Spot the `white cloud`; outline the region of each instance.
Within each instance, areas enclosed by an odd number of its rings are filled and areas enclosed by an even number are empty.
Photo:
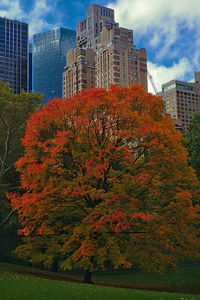
[[[172,1],[166,0],[117,0],[115,4],[110,2],[107,7],[111,7],[115,9],[116,20],[123,26],[128,27],[132,26],[136,30],[142,33],[148,32],[149,27],[154,27],[158,25],[166,31],[168,26],[168,30],[170,30],[172,19],[176,24],[181,20],[186,20],[188,26],[193,26],[195,21],[200,15],[200,11],[199,0],[174,0]]]
[[[150,42],[150,45],[153,47],[157,47],[161,41],[161,34],[157,32],[155,33],[154,33],[152,38]]]
[[[157,54],[158,59],[164,57],[171,47],[176,41],[180,34],[180,30],[186,28],[195,28],[197,31],[197,24],[200,25],[200,4],[199,0],[150,0],[117,0],[116,3],[109,3],[108,6],[114,8],[115,10],[116,21],[119,22],[120,26],[133,29],[138,35],[143,36],[147,39],[149,39],[149,45],[152,47],[158,47],[160,44],[160,48]],[[200,29],[198,29],[198,30],[200,34]]]
[[[198,71],[200,67],[200,0],[115,0],[114,4],[111,0],[107,7],[112,7],[115,11],[115,18],[120,26],[132,29],[142,47],[146,47],[147,51],[147,57],[149,57],[148,68],[153,78],[156,85],[160,91],[162,84],[174,79],[178,79],[183,80],[193,78],[194,71]],[[148,81],[149,87],[149,91],[153,92],[152,84]]]
[[[186,73],[192,71],[192,69],[190,63],[187,58],[181,58],[178,63],[174,63],[171,67],[167,67],[163,65],[158,65],[153,63],[149,61],[148,64],[148,68],[149,72],[152,76],[155,84],[159,92],[160,90],[161,92],[162,84],[174,79],[181,80],[183,80]],[[148,82],[148,87],[149,92],[155,93],[150,82]]]
[[[0,16],[5,17],[12,19],[18,19],[16,20],[27,22],[29,25],[29,33],[31,38],[34,33],[40,32],[45,29],[50,29],[57,26],[57,24],[53,24],[49,23],[46,19],[46,17],[49,13],[56,14],[58,20],[58,17],[59,13],[55,10],[56,2],[55,0],[54,3],[50,0],[35,0],[32,10],[29,12],[25,12],[22,8],[20,4],[22,2],[19,0],[0,0]]]
[[[25,17],[26,15],[23,11],[20,6],[20,1],[18,0],[9,0],[11,1],[4,0],[0,0],[0,16],[2,17],[6,17],[11,19],[20,18],[20,19]]]
[[[30,27],[30,36],[38,32],[41,32],[43,29],[48,27],[49,25],[47,21],[45,21],[45,15],[46,15],[52,11],[53,7],[49,5],[47,0],[36,0],[35,3],[33,10],[32,10],[28,16]]]

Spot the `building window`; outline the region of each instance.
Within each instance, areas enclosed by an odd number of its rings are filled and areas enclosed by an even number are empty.
[[[92,17],[88,18],[88,30],[91,30],[92,28]]]

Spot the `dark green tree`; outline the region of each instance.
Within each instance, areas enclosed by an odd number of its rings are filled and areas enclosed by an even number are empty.
[[[192,120],[189,125],[188,128],[186,136],[187,138],[187,146],[189,154],[189,163],[194,169],[197,175],[198,179],[200,179],[200,113],[195,113]]]
[[[25,130],[26,126],[26,121],[31,113],[38,109],[40,104],[42,100],[42,96],[38,93],[28,93],[22,90],[21,94],[13,94],[11,89],[8,83],[5,83],[0,80],[0,230],[8,224],[13,211],[10,207],[10,203],[5,194],[18,189],[19,183],[19,179],[17,171],[15,169],[14,164],[23,153],[23,147],[21,143],[21,139],[24,135]]]

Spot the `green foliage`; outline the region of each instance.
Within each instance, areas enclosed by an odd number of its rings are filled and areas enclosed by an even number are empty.
[[[189,155],[189,162],[196,172],[198,179],[200,179],[200,113],[195,113],[192,120],[189,125],[188,128],[186,137],[188,138],[187,144]]]
[[[12,251],[19,245],[21,241],[21,237],[17,235],[17,231],[18,225],[17,220],[14,221],[14,218],[11,219],[9,223],[9,227],[8,225],[4,227],[0,234],[0,259],[1,261],[14,262],[19,262],[19,260],[18,258],[13,256]]]
[[[0,80],[0,228],[1,242],[3,238],[3,244],[7,247],[0,247],[5,250],[3,255],[1,250],[1,259],[5,255],[7,256],[10,251],[13,247],[12,245],[9,247],[10,240],[17,240],[16,236],[17,226],[17,220],[12,211],[10,205],[10,201],[7,199],[6,192],[17,191],[19,187],[19,177],[14,165],[17,160],[23,153],[23,147],[21,141],[25,131],[26,125],[26,121],[31,113],[38,109],[43,98],[37,93],[27,93],[23,91],[19,94],[13,94],[8,83],[5,83]]]

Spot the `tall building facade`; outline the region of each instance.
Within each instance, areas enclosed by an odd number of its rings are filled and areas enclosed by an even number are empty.
[[[10,86],[14,93],[20,93],[22,89],[28,92],[29,88],[29,45],[29,28],[28,24],[14,20],[9,19],[0,17],[0,79],[5,82],[9,82]]]
[[[169,82],[162,85],[162,92],[158,93],[164,100],[165,108],[165,113],[169,114],[174,120],[176,127],[185,133],[187,131],[187,127],[192,119],[194,113],[200,111],[200,72],[195,72],[195,82],[186,82],[175,80]]]
[[[66,54],[68,50],[74,47],[76,42],[76,35],[75,31],[67,29],[61,27],[47,32],[37,34],[33,36],[33,90],[36,92],[41,92],[44,96],[44,102],[55,97],[62,97],[62,77],[65,65]]]
[[[32,44],[29,44],[29,92],[33,91],[32,90],[32,70],[33,72],[32,67]]]
[[[94,86],[96,87],[108,89],[110,84],[116,84],[120,86],[129,86],[133,83],[143,84],[147,91],[147,65],[146,50],[143,48],[138,51],[133,43],[133,31],[128,29],[119,27],[119,24],[115,22],[114,10],[109,8],[93,4],[87,10],[87,18],[77,24],[76,29],[77,30],[76,45],[76,49],[92,49],[96,55],[91,55],[90,64],[95,66],[95,79]],[[79,71],[79,75],[78,78],[76,72],[72,72],[72,65],[74,64],[78,65],[80,63],[77,55],[73,64],[66,63],[66,67],[63,76],[63,91],[66,90],[62,97],[77,93],[77,89],[71,89],[68,92],[68,87],[66,83],[66,75],[71,69],[72,82],[78,82],[74,85],[78,85],[80,79],[79,77],[87,77],[85,84],[81,86],[81,90],[93,85],[93,76],[82,74],[83,67]]]
[[[66,98],[70,97],[73,95],[78,93],[84,89],[87,89],[95,87],[95,59],[94,61],[95,54],[94,50],[90,48],[85,48],[87,49],[72,49],[68,51],[66,61],[67,59],[67,65],[63,74],[63,97]]]
[[[138,83],[143,84],[147,91],[147,69],[146,50],[143,48],[139,50],[136,50],[136,47],[133,43],[133,31],[128,29],[115,26],[111,26],[109,27],[104,27],[99,37],[98,49],[96,53],[96,87],[108,89],[110,84],[116,84],[122,86],[129,87],[133,83]]]
[[[118,25],[115,21],[114,14],[114,10],[109,8],[94,4],[87,8],[87,18],[84,20],[77,23],[76,28],[77,37],[76,38],[76,42],[77,48],[92,48],[95,50],[97,50],[98,39],[99,35],[104,27],[106,27],[114,25]]]

